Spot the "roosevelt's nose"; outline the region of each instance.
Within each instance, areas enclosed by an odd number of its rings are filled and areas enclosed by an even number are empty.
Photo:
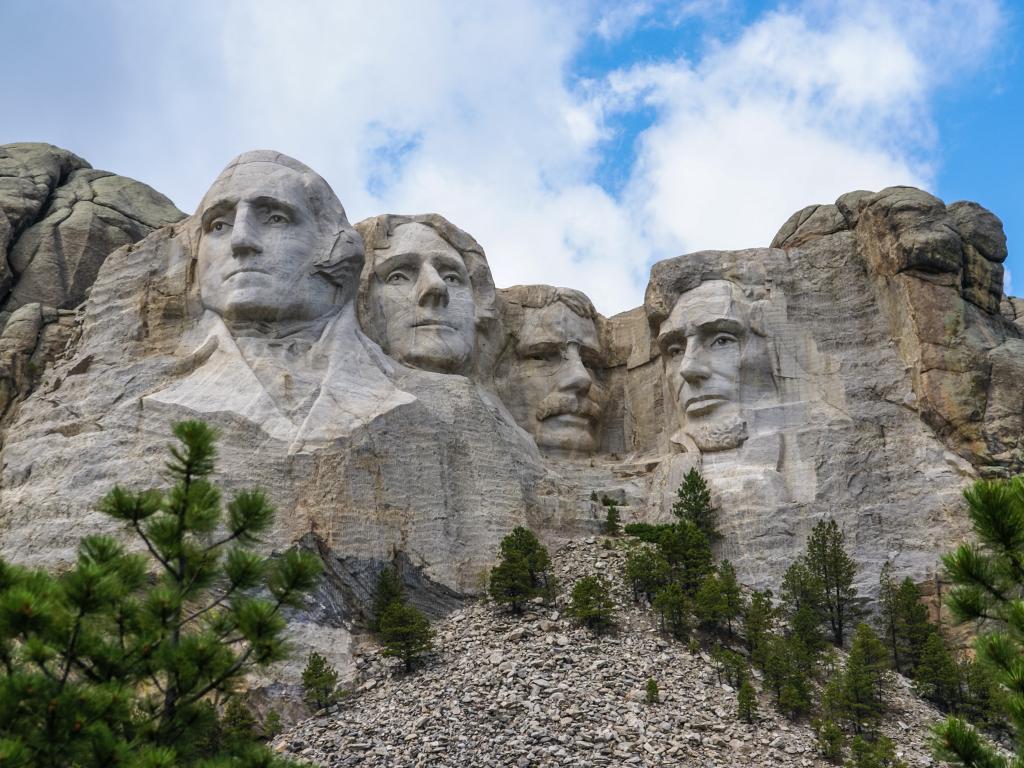
[[[447,306],[449,298],[447,286],[444,280],[435,267],[429,264],[424,264],[420,270],[417,281],[417,299],[420,306]]]
[[[693,344],[688,344],[679,365],[679,372],[685,381],[692,384],[697,383],[706,379],[710,376],[711,372],[706,360],[704,352],[699,345]]]
[[[236,212],[232,228],[231,244],[232,254],[236,257],[255,255],[262,253],[262,246],[258,230],[258,223],[252,211],[240,205]]]
[[[570,344],[567,350],[559,373],[558,384],[560,390],[573,392],[581,396],[588,394],[593,382],[590,373],[585,366],[582,361],[578,345]]]

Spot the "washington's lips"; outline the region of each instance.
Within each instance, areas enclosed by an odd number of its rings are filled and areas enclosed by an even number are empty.
[[[238,274],[249,273],[269,274],[268,271],[260,268],[252,267],[239,267],[227,273],[225,280]]]

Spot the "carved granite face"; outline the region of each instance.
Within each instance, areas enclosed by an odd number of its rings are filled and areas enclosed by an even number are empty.
[[[693,438],[702,451],[721,450],[739,445],[747,437],[741,411],[741,388],[745,362],[744,350],[750,330],[749,306],[733,283],[723,280],[710,280],[680,296],[667,319],[661,325],[658,336],[666,378],[682,430]]]
[[[299,322],[317,319],[337,309],[342,300],[339,288],[313,269],[314,260],[323,249],[322,235],[309,205],[302,174],[293,169],[270,162],[252,162],[233,166],[216,181],[204,198],[200,211],[202,231],[198,248],[197,276],[202,304],[228,321],[257,322]]]
[[[414,221],[397,227],[386,248],[375,252],[373,267],[376,278],[371,287],[371,298],[379,307],[384,319],[382,346],[389,355],[410,366],[436,372],[463,373],[472,362],[476,340],[474,295],[466,265],[461,255],[431,227]]]
[[[564,303],[557,301],[544,307],[524,309],[524,316],[507,375],[507,405],[519,424],[532,434],[538,446],[549,449],[588,453],[596,451],[604,397],[594,375],[594,368],[600,364],[602,354],[594,320],[578,315]]]

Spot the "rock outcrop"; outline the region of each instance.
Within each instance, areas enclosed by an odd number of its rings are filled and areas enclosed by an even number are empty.
[[[40,373],[62,348],[73,327],[73,310],[85,299],[107,254],[185,217],[168,199],[143,183],[94,168],[76,155],[51,145],[26,143],[0,146],[0,230],[0,299],[0,425],[6,424],[12,404],[24,398],[33,388]]]
[[[755,671],[755,687],[759,690],[758,715],[750,725],[738,718],[736,691],[723,681],[706,652],[690,653],[682,643],[663,638],[650,611],[635,606],[622,586],[623,551],[601,549],[594,539],[564,546],[552,559],[558,581],[567,585],[584,575],[601,574],[613,582],[618,626],[614,634],[599,636],[574,626],[560,606],[532,606],[519,618],[483,601],[461,609],[438,624],[435,650],[422,669],[406,675],[374,645],[358,649],[349,694],[339,705],[293,727],[274,742],[277,750],[330,768],[390,766],[633,766],[692,765],[725,768],[824,768],[832,764],[820,756],[811,724],[785,719]],[[914,695],[909,681],[893,674],[885,696],[889,710],[881,731],[895,742],[898,755],[912,768],[934,766],[928,742],[929,730],[943,715]],[[653,705],[644,702],[645,682],[651,677],[657,682],[661,701]]]
[[[231,163],[186,220],[148,187],[90,170],[80,158],[52,148],[18,144],[0,151],[0,163],[26,170],[0,176],[9,257],[3,301],[10,314],[0,338],[2,469],[0,473],[0,547],[6,557],[54,566],[69,560],[82,533],[111,529],[95,510],[95,501],[115,483],[157,484],[172,421],[205,418],[221,430],[221,481],[228,492],[256,484],[267,489],[280,512],[267,547],[311,546],[324,558],[330,578],[295,630],[344,665],[373,579],[385,563],[399,561],[414,599],[440,614],[480,587],[501,537],[516,525],[529,524],[551,543],[596,532],[603,512],[593,495],[616,498],[625,521],[665,519],[684,472],[697,466],[708,479],[720,508],[721,550],[748,585],[775,587],[818,519],[837,518],[860,565],[858,588],[870,595],[885,560],[920,583],[937,578],[939,557],[967,532],[960,493],[970,480],[1024,470],[1024,304],[1001,293],[1005,241],[998,218],[974,203],[950,204],[908,187],[851,194],[793,215],[768,248],[693,253],[654,264],[642,307],[604,319],[580,292],[543,285],[495,289],[483,245],[438,214],[378,216],[352,227],[335,192],[313,170],[276,152],[247,153]]]

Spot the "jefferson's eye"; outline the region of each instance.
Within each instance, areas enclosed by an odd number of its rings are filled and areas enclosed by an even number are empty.
[[[395,271],[386,276],[385,282],[389,284],[401,284],[409,281],[408,275],[400,271]]]

